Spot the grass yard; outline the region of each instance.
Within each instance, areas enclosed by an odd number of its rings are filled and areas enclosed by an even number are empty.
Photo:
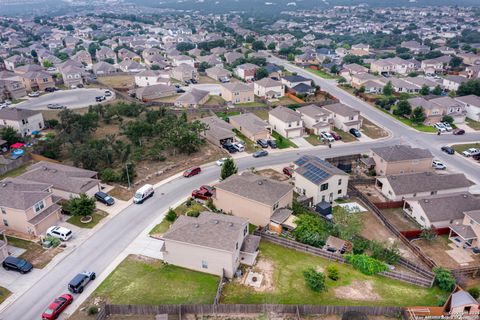
[[[233,129],[237,137],[245,143],[245,151],[248,153],[252,153],[261,148],[254,142],[249,139],[239,131],[237,129]]]
[[[78,227],[82,228],[86,228],[90,229],[96,226],[101,220],[107,216],[109,214],[105,212],[100,210],[96,210],[92,215],[92,221],[88,223],[83,223],[80,221],[81,217],[79,216],[73,216],[68,219],[67,222]]]
[[[365,117],[362,122],[362,126],[361,129],[365,135],[366,135],[372,139],[377,139],[381,138],[386,137],[388,136],[388,132],[376,125],[367,119]]]
[[[374,107],[382,111],[408,126],[418,131],[430,133],[435,133],[438,131],[433,126],[429,126],[422,124],[417,124],[413,123],[410,119],[404,118],[400,116],[395,115],[384,109],[376,105],[371,104],[374,106]]]
[[[473,148],[480,149],[480,143],[471,143],[469,144],[462,144],[454,145],[452,146],[456,152],[461,153],[466,150],[470,148]]]
[[[299,252],[266,242],[261,242],[260,249],[260,260],[266,261],[270,265],[272,285],[264,291],[259,291],[236,282],[227,284],[223,290],[222,303],[298,304],[345,305],[369,305],[398,306],[421,305],[436,306],[441,301],[447,298],[448,294],[441,291],[437,288],[426,289],[404,283],[379,276],[367,276],[347,265],[334,263],[319,257]],[[318,270],[325,270],[327,266],[332,264],[338,267],[341,278],[336,282],[327,278],[327,292],[316,293],[308,288],[305,284],[302,271],[312,266]]]
[[[0,304],[8,298],[11,294],[11,292],[5,288],[1,287],[0,288]]]
[[[282,136],[278,133],[275,131],[272,132],[272,136],[276,141],[277,146],[279,149],[294,148],[298,148],[298,146],[289,139]]]
[[[41,269],[45,267],[53,258],[57,254],[64,250],[58,247],[56,248],[45,249],[39,244],[34,242],[13,237],[7,236],[7,241],[9,245],[27,250],[19,257],[28,261],[36,268]]]
[[[326,145],[321,141],[319,136],[314,134],[310,134],[309,136],[304,139],[309,143],[314,146],[322,145]]]
[[[221,97],[217,95],[211,95],[210,94],[209,99],[205,104],[206,105],[223,105],[225,104],[225,100]]]
[[[260,118],[264,120],[268,120],[269,115],[269,111],[267,110],[256,110],[252,112]]]
[[[116,186],[111,190],[107,193],[111,196],[116,199],[121,199],[119,200],[127,201],[131,199],[133,197],[134,193],[134,189],[128,190],[127,189],[122,187]]]
[[[465,121],[467,125],[471,128],[475,130],[480,130],[480,122],[478,121],[473,120],[469,118],[466,118]]]
[[[172,223],[165,219],[161,222],[162,223],[156,225],[149,233],[149,235],[162,235],[170,228],[171,224]]]
[[[239,104],[235,104],[236,107],[261,107],[266,106],[266,104],[262,102],[258,101],[254,101],[256,102],[243,103]]]
[[[312,73],[313,73],[325,79],[337,79],[340,77],[333,75],[332,75],[322,70],[317,70],[309,68],[307,68],[305,69]]]
[[[357,139],[351,134],[342,130],[335,128],[332,130],[337,134],[343,139],[340,140],[346,143],[357,141]]]
[[[114,76],[100,77],[98,78],[98,82],[114,88],[128,88],[133,87],[135,83],[134,76],[126,75],[116,75],[118,76]]]
[[[91,297],[104,299],[110,303],[117,304],[137,304],[148,305],[171,304],[212,304],[215,296],[219,277],[208,274],[185,269],[171,265],[167,265],[159,260],[152,259],[140,256],[130,255],[107,277],[93,293]]]
[[[220,82],[207,76],[205,76],[201,75],[200,77],[199,75],[198,82],[200,84],[216,84],[220,83]]]
[[[229,117],[241,114],[241,112],[239,111],[223,111],[219,112],[216,112],[217,117],[224,119]]]
[[[394,208],[392,209],[383,209],[382,211],[389,221],[391,223],[397,227],[400,231],[404,231],[417,230],[421,229],[421,226],[414,221],[415,220],[408,218],[404,212],[403,213],[403,208]]]

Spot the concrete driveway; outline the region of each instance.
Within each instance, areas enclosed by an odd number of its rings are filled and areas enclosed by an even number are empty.
[[[26,101],[15,105],[16,107],[25,109],[36,110],[48,110],[47,105],[57,103],[65,106],[70,109],[74,109],[87,107],[98,103],[95,101],[95,97],[104,95],[106,89],[90,88],[83,88],[81,89],[76,89],[56,91],[56,92],[46,94],[36,98],[30,98]],[[112,91],[112,96],[108,97],[106,101],[110,101],[114,98],[114,94]]]

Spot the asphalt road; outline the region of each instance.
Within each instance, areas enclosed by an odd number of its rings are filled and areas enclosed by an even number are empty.
[[[80,245],[60,262],[49,272],[0,314],[0,319],[9,320],[23,320],[38,319],[43,311],[54,298],[67,291],[66,285],[75,274],[86,269],[100,273],[157,217],[163,214],[180,199],[188,196],[193,189],[203,184],[210,184],[219,178],[220,168],[214,165],[204,167],[200,175],[188,179],[180,177],[162,185],[156,189],[154,197],[141,205],[131,205],[97,230],[90,238]],[[407,143],[421,147],[428,148],[440,159],[445,162],[448,166],[466,174],[471,179],[479,183],[479,166],[459,156],[448,156],[439,151],[439,147],[444,144],[463,141],[480,141],[480,134],[468,134],[464,136],[443,135],[439,136],[419,133],[404,125],[360,100],[350,96],[332,83],[294,66],[285,65],[288,69],[315,80],[322,88],[336,96],[343,102],[360,110],[364,116],[392,131],[392,138],[388,140],[349,144],[334,146],[330,149],[322,147],[300,152],[297,150],[275,153],[263,158],[244,157],[236,160],[239,169],[243,170],[253,167],[260,167],[278,165],[291,162],[301,155],[310,154],[322,157],[328,157],[367,152],[370,148],[401,143]],[[282,60],[275,63],[286,64]]]
[[[33,110],[48,110],[47,105],[57,103],[65,106],[70,109],[75,109],[87,107],[91,105],[97,104],[95,97],[104,95],[106,89],[86,88],[80,88],[78,89],[62,90],[51,93],[48,93],[36,98],[30,98],[26,101],[15,105],[15,107]],[[114,98],[114,93],[111,97],[107,97],[107,101]]]

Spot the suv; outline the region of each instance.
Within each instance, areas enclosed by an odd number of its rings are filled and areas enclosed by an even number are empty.
[[[115,201],[111,196],[110,197],[107,193],[99,191],[100,192],[95,193],[95,198],[100,202],[108,206],[114,205]]]
[[[268,140],[267,143],[272,149],[276,149],[277,147],[276,141],[274,140]]]
[[[96,278],[96,274],[93,272],[86,272],[86,271],[76,275],[69,283],[68,286],[68,290],[73,293],[82,293],[85,287],[88,283]]]
[[[268,148],[268,141],[265,139],[258,139],[257,142],[257,144],[263,148]]]
[[[443,123],[439,122],[434,124],[434,128],[435,128],[440,132],[446,132],[447,130],[447,129]]]
[[[354,128],[351,128],[349,131],[349,133],[356,137],[356,138],[360,138],[361,137],[361,133],[358,129]]]
[[[63,241],[65,241],[69,240],[72,236],[72,231],[64,227],[55,226],[51,226],[53,227],[48,228],[46,234],[48,235],[46,236],[51,236],[55,238],[57,238]]]
[[[191,168],[186,170],[183,174],[184,177],[188,178],[198,174],[201,172],[201,168],[199,167],[193,167]]]
[[[238,142],[236,142],[231,145],[239,152],[243,152],[245,149],[244,145]]]
[[[452,131],[453,129],[450,123],[446,122],[441,122],[447,131]]]
[[[237,148],[231,143],[229,142],[227,142],[223,144],[222,147],[230,153],[235,153],[237,152]]]
[[[480,150],[479,150],[475,148],[470,148],[462,152],[462,156],[463,155],[466,157],[474,156],[475,155],[480,154]]]
[[[448,146],[442,146],[441,148],[441,152],[442,151],[448,154],[452,155],[456,152],[455,151],[452,147]]]
[[[446,165],[442,163],[442,162],[438,160],[434,160],[432,163],[432,167],[437,170],[446,170]]]
[[[95,98],[96,102],[101,102],[107,99],[106,98],[105,96],[98,96],[96,97]]]
[[[2,264],[4,269],[8,271],[8,270],[12,270],[20,272],[22,274],[24,274],[28,272],[33,268],[32,264],[27,261],[26,260],[17,258],[12,256],[8,256],[3,262]]]
[[[321,132],[320,135],[322,139],[322,140],[330,142],[334,142],[335,140],[335,139],[330,133],[326,132]]]

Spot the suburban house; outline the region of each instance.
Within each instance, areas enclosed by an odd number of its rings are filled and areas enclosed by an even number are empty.
[[[231,64],[240,59],[243,59],[244,57],[244,55],[238,52],[234,51],[232,52],[228,52],[224,54],[225,60],[227,64]]]
[[[396,73],[405,75],[415,70],[415,65],[412,61],[408,61],[397,57],[381,59],[374,61],[371,65],[371,72],[376,72],[380,74],[394,74]]]
[[[164,243],[162,247],[163,259],[165,263],[174,265],[189,269],[229,278],[233,278],[240,264],[254,265],[257,257],[260,237],[248,234],[248,227],[249,221],[244,218],[209,212],[202,212],[198,217],[180,216],[162,237]]]
[[[450,194],[431,196],[421,198],[405,199],[403,209],[405,213],[411,217],[423,227],[428,228],[432,227],[439,228],[444,228],[454,224],[460,224],[464,219],[465,212],[475,211],[480,210],[480,198],[478,198],[469,193],[458,193],[454,194]]]
[[[281,106],[279,106],[269,111],[268,121],[272,127],[273,130],[277,132],[281,135],[286,138],[293,138],[302,137],[304,133],[302,115],[299,113],[289,108]]]
[[[453,91],[457,91],[462,83],[466,83],[469,79],[465,77],[454,75],[448,75],[443,78],[443,85],[446,90]]]
[[[189,108],[196,108],[201,105],[205,104],[209,99],[209,91],[192,88],[191,90],[184,93],[177,98],[174,102],[175,106]]]
[[[270,139],[271,131],[271,127],[268,123],[252,113],[246,113],[242,114],[236,115],[229,117],[229,122],[233,127],[239,131],[250,140],[255,142],[259,139]]]
[[[413,109],[419,106],[423,108],[426,117],[424,123],[424,124],[428,125],[432,125],[437,122],[441,121],[444,115],[449,115],[454,119],[454,123],[463,123],[465,119],[466,115],[465,106],[461,103],[447,96],[438,97],[428,100],[423,97],[419,97],[411,98],[407,100]]]
[[[195,60],[191,57],[184,55],[179,55],[177,56],[171,56],[170,58],[172,61],[172,65],[176,67],[177,67],[183,64],[190,65],[188,66],[194,67],[195,65]]]
[[[7,245],[7,239],[4,233],[5,231],[4,229],[0,229],[0,261],[2,261],[7,257],[9,256]]]
[[[469,249],[476,248],[480,247],[480,209],[475,210],[463,212],[464,216],[462,222],[453,224],[449,226],[450,230],[448,239],[453,242],[457,246],[465,249]]]
[[[83,78],[82,76],[84,72],[83,69],[77,67],[72,65],[68,65],[65,67],[61,68],[61,72],[62,76],[65,86],[69,87],[76,86],[83,84]]]
[[[407,145],[396,145],[394,146],[380,147],[371,149],[372,153],[372,157],[375,163],[375,168],[377,175],[386,175],[433,171],[432,164],[433,156],[428,149],[414,148]]]
[[[268,73],[268,77],[280,79],[283,75],[283,71],[281,68],[274,64],[268,63],[264,68]]]
[[[223,67],[223,61],[218,57],[216,55],[210,54],[211,55],[202,56],[198,56],[196,59],[198,64],[205,63],[211,66]]]
[[[295,185],[296,192],[299,194],[313,199],[313,203],[316,204],[322,202],[332,202],[337,199],[345,197],[347,193],[349,175],[331,164],[317,157],[306,155],[301,157],[294,162],[294,171],[293,178]]]
[[[267,99],[271,99],[283,97],[285,89],[283,84],[279,81],[268,78],[264,78],[254,82],[254,94],[260,97]]]
[[[118,49],[118,57],[120,61],[134,61],[138,63],[142,62],[141,61],[141,57],[135,53],[127,49],[123,48],[122,47],[119,51]]]
[[[430,51],[430,47],[423,45],[416,41],[403,41],[400,46],[400,47],[409,49],[411,53],[417,54],[422,53],[426,53]]]
[[[0,74],[0,99],[4,100],[8,99],[12,100],[19,99],[26,96],[27,94],[26,90],[23,84],[21,77],[18,76],[10,72],[2,71]]]
[[[466,95],[468,96],[463,96],[454,98],[455,100],[459,102],[464,106],[466,113],[466,117],[476,121],[480,121],[480,97],[479,97],[475,95]]]
[[[39,111],[30,110],[13,107],[14,108],[5,108],[0,110],[0,125],[5,126],[9,126],[13,128],[20,134],[24,136],[32,134],[32,132],[41,130],[45,127],[42,113]]]
[[[324,105],[326,106],[322,107],[333,114],[333,122],[335,127],[346,132],[353,128],[360,130],[362,123],[362,119],[360,115],[360,111],[359,111],[344,104],[340,103],[336,103],[334,104]]]
[[[456,174],[437,174],[430,172],[415,172],[417,173],[399,174],[395,174],[377,177],[375,184],[376,188],[390,201],[400,201],[406,198],[426,197],[427,196],[464,192],[468,192],[469,187],[474,184],[466,178],[464,174],[460,173]]]
[[[135,82],[136,86],[140,87],[144,87],[158,84],[169,85],[170,85],[170,78],[169,74],[164,72],[151,70],[146,70],[139,73],[135,74]]]
[[[126,73],[138,73],[146,70],[147,69],[145,66],[134,60],[123,60],[122,62],[118,64],[120,70]]]
[[[427,75],[433,75],[437,73],[443,72],[445,68],[445,66],[448,62],[446,63],[444,59],[438,58],[436,58],[432,59],[422,60],[420,69]]]
[[[52,184],[37,182],[21,178],[5,178],[0,183],[0,207],[2,223],[2,228],[34,236],[38,236],[44,232],[51,226],[57,223],[61,218],[61,206],[56,203],[61,199],[52,193]]]
[[[92,66],[92,70],[96,76],[105,76],[112,75],[116,73],[117,73],[117,68],[113,65],[104,61],[99,61],[101,62],[96,63]]]
[[[210,142],[215,145],[220,147],[224,144],[228,142],[234,142],[235,135],[233,131],[234,127],[230,124],[216,116],[212,116],[208,117],[205,117],[198,120],[208,126],[208,129],[200,134]]]
[[[192,66],[187,64],[182,64],[178,66],[173,68],[172,68],[170,76],[175,79],[184,82],[188,80],[195,80],[198,78],[198,74],[196,69]]]
[[[300,84],[304,84],[310,86],[312,85],[312,80],[310,79],[308,79],[298,75],[292,75],[290,76],[285,76],[281,78],[281,82],[288,88],[293,88],[298,85]]]
[[[365,67],[355,63],[351,64],[348,64],[344,65],[342,70],[339,73],[340,76],[344,77],[347,81],[349,83],[351,82],[351,78],[353,74],[354,75],[362,73],[368,73],[369,69]]]
[[[238,65],[234,70],[235,75],[237,75],[237,76],[245,81],[251,81],[255,78],[257,69],[260,67],[256,65],[251,63],[246,63],[244,64]]]
[[[96,192],[100,191],[100,183],[97,172],[52,162],[40,161],[30,166],[25,173],[24,173],[16,178],[28,181],[32,183],[39,183],[48,184],[51,188],[54,195],[64,199],[68,199],[79,196],[82,192],[92,197]]]
[[[245,103],[254,102],[254,88],[244,83],[238,82],[233,83],[226,83],[221,85],[221,95],[224,100],[236,104],[240,104]]]
[[[245,173],[233,175],[222,181],[216,185],[216,193],[213,200],[216,207],[226,213],[230,213],[235,216],[241,217],[247,219],[251,223],[258,226],[268,226],[275,212],[283,208],[291,208],[293,199],[293,187],[289,184],[280,182],[248,172],[243,172]]]
[[[465,65],[474,66],[480,65],[480,54],[464,53],[460,53],[456,55],[464,60],[463,61],[463,62]]]
[[[16,73],[20,75],[24,86],[27,91],[43,91],[47,88],[51,87],[55,87],[55,83],[53,79],[52,75],[46,72],[39,66],[33,65],[29,66],[23,66],[29,69],[23,69],[27,72],[19,72],[19,68],[21,70],[22,66],[16,69]]]
[[[313,104],[305,106],[295,109],[302,115],[302,119],[305,127],[309,133],[318,135],[322,132],[330,132],[332,128],[333,118],[332,112]]]
[[[231,77],[231,72],[219,66],[215,66],[205,70],[206,75],[211,78],[218,81],[223,82],[229,82]]]
[[[115,64],[116,60],[116,53],[111,48],[103,46],[103,47],[96,51],[96,60],[99,61],[109,60],[111,59]]]
[[[144,87],[140,87],[134,90],[135,97],[140,100],[144,102],[150,101],[164,97],[172,96],[177,94],[177,89],[173,86],[161,84],[155,84],[157,85],[152,85]]]
[[[72,60],[79,62],[86,66],[90,66],[91,67],[93,63],[91,55],[85,50],[81,50],[71,57]]]

